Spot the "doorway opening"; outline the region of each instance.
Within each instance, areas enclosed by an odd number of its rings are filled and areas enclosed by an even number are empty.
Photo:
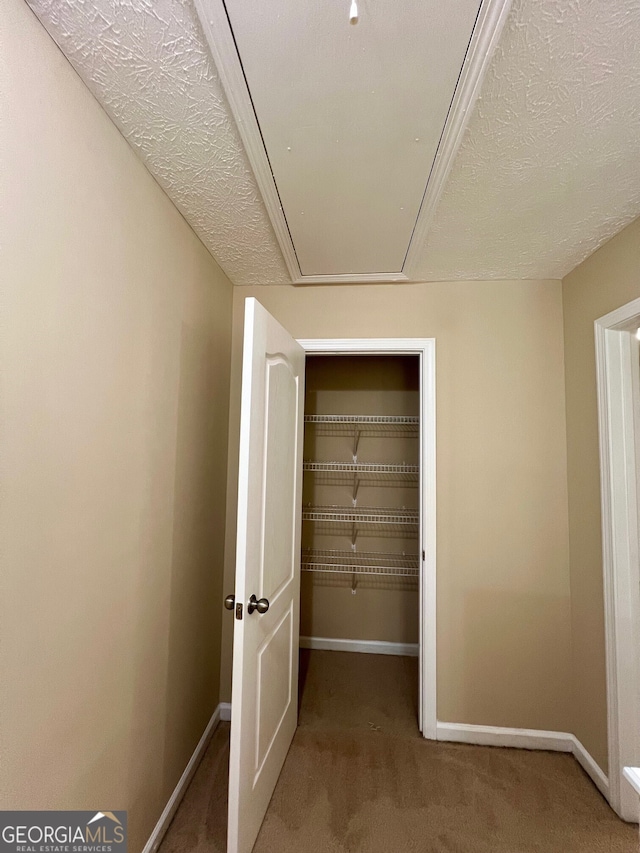
[[[305,380],[305,418],[300,630],[300,699],[302,704],[309,666],[313,667],[310,691],[322,684],[345,709],[376,707],[388,719],[400,715],[430,739],[436,737],[435,674],[435,444],[434,341],[430,340],[298,341],[306,351]],[[382,690],[394,693],[380,704]]]
[[[293,738],[297,723],[302,493],[305,359],[307,355],[413,356],[418,361],[419,393],[418,468],[418,636],[419,726],[425,737],[436,739],[435,572],[435,342],[431,339],[322,340],[298,341],[253,298],[246,299],[241,405],[235,593],[224,602],[234,613],[234,632],[228,812],[228,850],[232,853],[250,853]],[[365,473],[353,459],[363,437],[352,436],[350,478]],[[363,486],[357,481],[351,484],[351,510]],[[379,467],[366,471],[377,476],[391,471]],[[396,559],[406,564],[410,555],[397,552]],[[415,526],[416,507],[406,510]],[[350,539],[358,544],[358,529]],[[352,553],[352,548],[333,549]]]
[[[300,629],[300,686],[301,715],[316,717],[326,711],[333,724],[387,726],[399,719],[413,716],[416,732],[418,720],[420,525],[419,452],[420,418],[419,358],[415,355],[308,355],[305,367],[305,390]],[[303,709],[302,700],[306,688],[315,695],[307,695]],[[330,707],[324,700],[322,687],[331,700]]]

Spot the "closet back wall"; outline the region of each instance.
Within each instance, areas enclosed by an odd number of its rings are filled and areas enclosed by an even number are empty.
[[[437,509],[438,717],[444,721],[569,731],[570,620],[562,304],[559,281],[476,281],[418,284],[237,288],[234,293],[234,318],[225,591],[233,588],[240,378],[244,297],[255,296],[297,338],[381,337],[434,337],[436,341],[437,385]],[[230,699],[230,671],[233,619],[224,622],[221,698]]]

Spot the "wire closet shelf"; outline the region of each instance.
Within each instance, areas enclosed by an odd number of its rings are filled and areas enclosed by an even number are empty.
[[[351,507],[313,505],[303,508],[302,517],[305,521],[351,524],[360,524],[387,525],[413,528],[417,530],[419,517],[417,510],[373,507]]]
[[[401,480],[407,482],[417,482],[419,473],[418,465],[350,462],[325,461],[321,462],[315,461],[303,461],[303,470],[327,477],[338,478],[356,476],[360,479],[387,480]]]
[[[315,572],[372,575],[379,575],[401,577],[418,577],[419,572],[418,557],[410,555],[394,554],[379,552],[360,552],[325,549],[304,549],[302,553],[301,567],[303,571]]]
[[[404,433],[418,437],[419,430],[419,417],[415,416],[349,415],[325,414],[306,415],[304,419],[305,423],[314,424],[318,433],[332,433],[338,435],[351,435],[355,432],[377,434],[385,434]]]

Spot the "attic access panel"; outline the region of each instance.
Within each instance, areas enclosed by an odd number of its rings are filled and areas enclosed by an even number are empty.
[[[480,6],[480,0],[458,0],[448,3],[426,0],[359,0],[360,23],[350,26],[348,0],[327,0],[311,3],[289,0],[266,3],[262,0],[225,0],[226,11],[302,276],[401,273],[435,156]]]

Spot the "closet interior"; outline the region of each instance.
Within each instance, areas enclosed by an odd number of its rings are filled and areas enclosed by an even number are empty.
[[[327,649],[323,666],[345,666],[336,656],[338,649],[411,656],[416,673],[419,637],[420,507],[420,414],[419,357],[387,355],[307,355],[306,368],[301,575],[300,648]],[[369,666],[364,655],[356,655],[354,665]],[[418,697],[409,699],[413,708]]]

